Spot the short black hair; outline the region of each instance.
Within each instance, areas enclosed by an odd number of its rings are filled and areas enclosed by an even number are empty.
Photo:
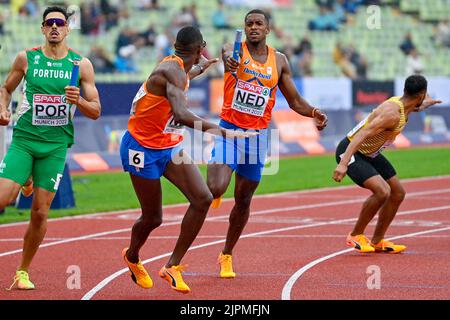
[[[427,90],[427,81],[425,77],[421,75],[411,75],[405,80],[404,91],[405,95],[412,97],[413,97]]]
[[[181,29],[178,31],[176,39],[175,46],[180,49],[188,49],[192,46],[197,45],[205,45],[205,43],[203,39],[203,37],[199,29],[193,26],[186,26]]]
[[[46,16],[50,13],[54,12],[58,12],[63,14],[66,20],[68,20],[71,15],[68,13],[66,8],[57,6],[52,6],[46,8],[43,14],[43,23],[45,20]]]
[[[266,11],[259,9],[254,9],[250,11],[245,15],[245,17],[244,21],[246,21],[248,16],[251,14],[261,14],[263,15],[265,19],[267,24],[269,25],[269,22],[270,18]]]

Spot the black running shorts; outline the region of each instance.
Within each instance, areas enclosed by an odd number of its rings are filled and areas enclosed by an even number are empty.
[[[396,175],[396,171],[390,162],[381,154],[380,154],[373,158],[366,156],[360,152],[356,152],[353,156],[348,166],[347,175],[357,184],[362,187],[365,181],[373,176],[380,175],[384,180],[388,180]],[[340,156],[345,152],[347,148],[350,143],[350,141],[346,136],[339,144],[337,147],[335,157],[336,155],[336,162],[339,163],[340,161]]]

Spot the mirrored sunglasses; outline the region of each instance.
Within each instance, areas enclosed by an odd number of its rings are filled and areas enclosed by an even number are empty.
[[[47,27],[51,27],[55,24],[58,27],[62,27],[66,25],[66,20],[58,18],[52,18],[45,20],[42,24],[42,25]]]

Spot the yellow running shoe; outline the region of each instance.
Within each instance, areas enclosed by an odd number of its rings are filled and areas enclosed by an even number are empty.
[[[159,272],[160,277],[168,281],[172,289],[185,294],[190,292],[191,290],[187,284],[183,280],[181,272],[185,270],[187,266],[188,265],[176,265],[178,266],[173,266],[169,268],[165,266],[163,266]]]
[[[232,255],[227,254],[223,254],[222,251],[219,255],[218,260],[219,265],[220,263],[220,277],[223,278],[235,278],[237,273],[233,272],[232,259]]]
[[[212,209],[216,209],[220,207],[222,202],[222,197],[221,197],[214,199],[212,202],[211,207]]]
[[[6,290],[10,291],[17,282],[17,288],[21,290],[31,290],[35,289],[35,285],[30,281],[28,272],[21,270],[17,270],[16,273],[15,278],[14,276],[12,285]]]
[[[397,245],[390,241],[384,239],[379,242],[380,243],[375,244],[371,244],[377,253],[378,252],[383,252],[395,254],[403,251],[407,249],[405,245]]]
[[[29,197],[33,194],[33,190],[34,186],[33,185],[33,181],[27,185],[28,184],[26,184],[21,187],[21,192],[24,197]]]
[[[122,251],[122,255],[125,262],[128,267],[130,272],[129,272],[132,279],[137,285],[145,289],[149,289],[153,287],[153,282],[151,278],[145,269],[141,262],[141,260],[138,261],[138,263],[133,263],[129,262],[126,256],[126,251],[127,253],[128,248],[124,248]]]
[[[375,251],[375,249],[370,245],[370,241],[362,234],[354,236],[353,236],[349,233],[346,240],[347,245],[351,247],[355,248],[355,250],[361,253],[371,253]]]

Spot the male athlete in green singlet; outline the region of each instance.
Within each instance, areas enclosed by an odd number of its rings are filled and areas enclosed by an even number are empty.
[[[24,78],[22,101],[18,109],[19,118],[13,130],[13,139],[5,157],[0,164],[0,209],[2,209],[15,199],[20,189],[32,175],[34,184],[33,190],[34,194],[29,225],[24,237],[23,251],[21,263],[17,270],[12,287],[17,283],[18,289],[35,289],[34,285],[29,279],[28,268],[46,233],[48,212],[62,177],[66,159],[67,149],[74,143],[74,130],[72,120],[76,107],[87,117],[95,120],[100,116],[101,108],[98,92],[95,86],[93,66],[89,60],[80,56],[66,45],[65,39],[69,32],[68,21],[69,16],[64,8],[50,7],[44,11],[41,30],[46,40],[43,46],[20,52],[17,57],[5,82],[0,89],[0,125],[8,125],[11,116],[8,110],[12,93]],[[69,86],[75,60],[79,60],[79,75],[76,86]],[[80,96],[80,86],[83,91],[84,98]]]

